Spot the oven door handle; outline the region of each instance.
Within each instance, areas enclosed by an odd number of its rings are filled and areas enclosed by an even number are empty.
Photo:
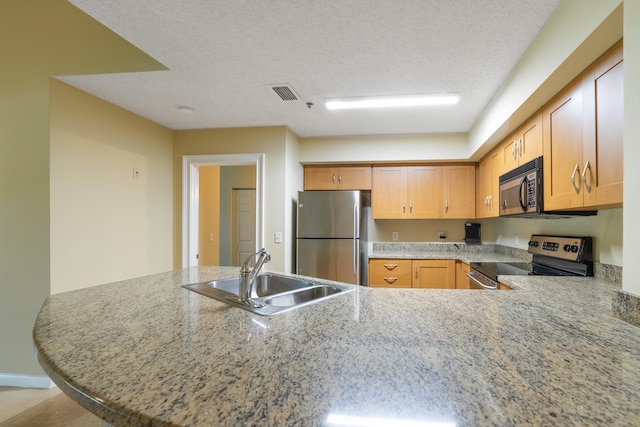
[[[489,286],[485,285],[479,281],[474,277],[471,275],[471,271],[466,274],[469,279],[470,279],[478,285],[485,289],[492,290],[496,290],[498,289],[498,285],[497,284],[494,286]]]
[[[528,210],[528,202],[526,205],[524,202],[525,199],[527,199],[528,181],[528,180],[527,176],[524,176],[521,181],[520,183],[519,192],[519,202],[521,209],[522,207],[523,212],[527,212]],[[525,192],[523,198],[523,187]]]

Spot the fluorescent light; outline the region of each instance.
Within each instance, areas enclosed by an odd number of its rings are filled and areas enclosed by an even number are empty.
[[[455,94],[421,94],[419,95],[409,95],[389,96],[367,97],[335,98],[325,100],[325,105],[329,110],[346,109],[373,108],[403,107],[416,106],[450,105],[458,103],[459,99],[459,95]]]

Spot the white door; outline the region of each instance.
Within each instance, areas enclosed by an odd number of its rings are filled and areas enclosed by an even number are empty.
[[[245,259],[256,252],[256,189],[233,189],[232,195],[232,266],[240,266]]]

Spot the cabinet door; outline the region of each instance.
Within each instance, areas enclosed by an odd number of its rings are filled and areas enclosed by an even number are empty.
[[[399,166],[393,167],[372,167],[372,217],[375,219],[397,219],[406,218],[407,214],[407,171],[405,167]]]
[[[526,122],[519,130],[518,157],[518,163],[521,165],[538,157],[543,155],[542,121],[542,114],[540,110]]]
[[[371,170],[371,166],[356,166],[352,167],[341,167],[336,170],[337,176],[337,188],[341,190],[370,190],[372,185]]]
[[[476,205],[476,218],[498,217],[499,213],[499,198],[498,194],[499,188],[499,176],[501,172],[502,156],[502,147],[497,148],[481,159],[479,164],[477,192]]]
[[[446,218],[471,219],[475,217],[475,167],[472,165],[461,165],[457,166],[443,166],[443,187],[444,207],[441,217]]]
[[[455,289],[455,260],[413,260],[413,269],[412,288]]]
[[[456,289],[471,289],[470,280],[467,276],[467,274],[470,270],[470,265],[460,261],[456,261],[455,265],[456,267],[456,276],[455,280],[456,284]]]
[[[337,178],[333,168],[327,167],[305,166],[304,169],[304,190],[332,190],[337,188]]]
[[[443,205],[443,168],[439,166],[413,166],[407,168],[407,195],[408,199],[407,212],[407,218],[419,219],[432,218],[438,218],[442,217]]]
[[[576,80],[564,89],[545,106],[543,112],[544,172],[544,209],[549,210],[570,209],[582,206],[582,187],[581,183],[582,151],[582,112],[583,108],[580,81]]]
[[[588,75],[585,81],[584,96],[585,114],[584,141],[584,161],[581,178],[584,189],[584,207],[621,207],[623,199],[623,65],[622,59],[623,45],[619,43],[596,62],[588,71]]]
[[[510,171],[518,167],[519,161],[518,157],[519,133],[516,131],[500,144],[501,150],[501,169],[506,172]]]
[[[411,270],[412,264],[411,260],[385,259],[371,259],[369,262],[369,287],[394,287],[401,288],[403,287],[410,288],[412,284],[411,275]]]

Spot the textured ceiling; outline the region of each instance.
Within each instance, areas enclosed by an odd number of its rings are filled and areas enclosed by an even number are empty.
[[[561,0],[190,0],[70,0],[73,4],[166,66],[168,71],[83,76],[64,76],[60,80],[172,129],[186,129],[286,125],[301,137],[316,136],[457,132],[467,132]],[[338,97],[442,92],[458,92],[462,98],[456,106],[357,111],[327,111],[322,103],[325,98]],[[269,86],[273,84],[289,84],[300,97],[300,101],[282,101]],[[196,111],[191,114],[179,111],[178,106],[187,106]]]

